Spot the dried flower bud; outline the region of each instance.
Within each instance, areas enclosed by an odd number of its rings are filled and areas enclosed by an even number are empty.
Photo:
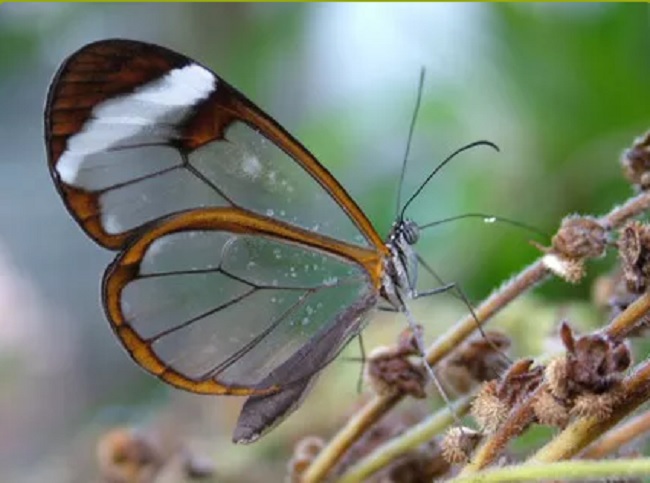
[[[537,397],[533,404],[533,409],[536,417],[539,424],[562,428],[565,427],[569,420],[569,412],[566,406],[563,404],[547,390],[542,390]]]
[[[297,454],[313,458],[318,455],[325,445],[325,441],[321,438],[316,436],[307,436],[300,440],[296,445],[294,452],[294,454]]]
[[[569,391],[567,357],[561,356],[550,361],[547,365],[544,372],[544,376],[550,391],[553,396],[560,399],[565,400],[569,397],[570,393]]]
[[[624,174],[628,180],[642,190],[647,189],[650,185],[650,131],[643,136],[636,138],[631,148],[625,151],[621,159],[621,163],[623,167]]]
[[[580,282],[585,275],[585,270],[584,261],[581,259],[568,259],[560,256],[554,253],[547,253],[542,259],[542,264],[557,276],[572,284]]]
[[[301,481],[304,473],[325,445],[324,440],[318,437],[312,436],[307,436],[299,441],[295,446],[293,455],[288,464],[289,481],[297,483]]]
[[[513,363],[498,385],[497,394],[502,401],[506,401],[511,407],[523,400],[533,391],[539,386],[543,379],[543,367],[539,366],[533,366],[533,359],[521,359]]]
[[[580,388],[586,391],[599,394],[607,391],[619,382],[622,377],[621,373],[632,360],[626,345],[615,343],[600,335],[595,334],[582,337],[576,341],[575,352],[568,354],[569,370],[569,380]]]
[[[564,218],[558,231],[552,240],[552,250],[563,258],[573,260],[589,258],[596,258],[604,255],[607,244],[607,233],[604,227],[594,218],[573,215]]]
[[[401,331],[398,337],[396,349],[396,353],[403,355],[420,355],[417,341],[417,337],[423,333],[423,329],[421,325],[416,325],[415,327],[417,334],[413,332],[410,327],[408,327]]]
[[[553,359],[545,368],[545,379],[548,386],[548,395],[558,405],[569,409],[570,415],[595,417],[600,420],[608,418],[615,403],[619,400],[621,392],[620,385],[623,376],[622,371],[626,370],[632,362],[630,352],[627,344],[614,341],[602,334],[590,334],[576,338],[569,324],[563,321],[560,331],[561,338],[567,350],[566,356]],[[543,401],[539,400],[535,408],[539,422],[544,419],[544,405],[554,404],[551,400]],[[558,418],[556,422],[563,422],[565,417],[558,408]],[[549,422],[552,418],[552,411],[549,410]]]
[[[627,370],[632,364],[632,360],[630,348],[626,342],[622,342],[614,347],[611,353],[611,360],[608,364],[610,369],[614,372],[622,372]]]
[[[471,414],[479,428],[486,433],[494,433],[498,428],[507,418],[510,412],[511,407],[497,396],[497,390],[498,382],[495,380],[483,384],[472,404],[471,409]]]
[[[404,353],[403,348],[395,348],[379,347],[373,351],[369,357],[364,375],[366,379],[377,394],[393,394],[397,392],[410,395],[416,398],[426,398],[425,387],[428,381],[424,366],[412,361],[410,353]]]
[[[621,228],[618,244],[624,278],[627,285],[628,290],[633,293],[640,293],[645,292],[649,284],[650,278],[650,227],[637,221],[633,221]]]
[[[616,404],[620,402],[620,394],[616,391],[600,394],[591,394],[587,393],[579,395],[575,399],[571,414],[580,417],[592,417],[600,421],[607,420],[611,415]]]
[[[451,464],[464,463],[468,462],[471,454],[482,437],[480,433],[470,428],[464,427],[452,427],[447,432],[442,442],[442,450],[444,458]]]
[[[151,439],[131,428],[114,428],[102,436],[98,442],[96,451],[101,474],[104,481],[115,483],[130,483],[134,482],[143,483],[153,482],[164,463],[164,459],[159,449]]]
[[[485,332],[485,337],[476,338],[465,343],[455,350],[451,356],[441,365],[442,378],[458,392],[467,392],[471,386],[471,381],[484,382],[498,377],[506,369],[508,361],[503,352],[510,346],[510,339],[502,333],[494,331]]]

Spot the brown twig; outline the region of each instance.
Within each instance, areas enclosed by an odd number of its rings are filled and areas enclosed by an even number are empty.
[[[305,472],[303,482],[314,483],[322,480],[352,445],[363,433],[401,400],[402,395],[391,395],[387,396],[375,396],[338,432]],[[491,294],[475,311],[476,317],[481,325],[516,298],[547,278],[550,272],[540,258],[517,275],[508,283]],[[444,335],[436,340],[426,354],[427,361],[432,365],[440,361],[477,328],[477,320],[470,314],[458,322]],[[629,219],[639,215],[650,208],[650,192],[644,192],[626,201],[623,205],[616,207],[607,214],[597,220],[606,230],[610,231],[620,226]]]
[[[613,429],[585,450],[581,457],[587,459],[599,459],[615,452],[628,443],[650,431],[650,411],[646,411],[620,426]]]
[[[605,334],[615,340],[622,340],[626,337],[628,333],[636,327],[642,318],[650,312],[650,292],[645,292],[609,323],[607,327],[602,330]]]
[[[625,203],[614,208],[606,215],[602,217],[598,220],[605,229],[610,231],[621,226],[627,221],[649,210],[650,210],[650,192],[645,191],[632,198],[628,199]]]

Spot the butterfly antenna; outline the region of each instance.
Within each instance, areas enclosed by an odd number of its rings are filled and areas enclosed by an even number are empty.
[[[447,164],[457,155],[467,150],[480,146],[487,146],[492,148],[498,152],[500,151],[497,145],[487,140],[480,140],[468,144],[456,150],[435,167],[425,180],[411,196],[405,204],[400,213],[398,219],[403,219],[406,210],[410,204],[420,193],[433,177]]]
[[[493,223],[497,222],[506,224],[523,229],[531,233],[541,237],[547,240],[551,238],[550,235],[535,227],[516,220],[490,214],[478,213],[464,213],[466,214],[457,215],[432,222],[422,225],[418,225],[419,230],[421,231],[427,228],[438,226],[450,222],[471,218],[480,218],[486,223]]]
[[[414,130],[420,107],[425,77],[425,69],[422,65],[420,72],[419,82],[416,102],[412,117],[408,134],[408,137],[399,180],[395,215],[397,216],[400,212],[402,191],[405,175],[407,162],[410,152]]]

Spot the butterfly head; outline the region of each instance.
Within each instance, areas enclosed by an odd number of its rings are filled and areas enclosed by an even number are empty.
[[[393,224],[389,237],[389,241],[393,243],[405,243],[412,246],[418,242],[420,234],[420,230],[417,224],[413,221],[407,218],[399,219]]]

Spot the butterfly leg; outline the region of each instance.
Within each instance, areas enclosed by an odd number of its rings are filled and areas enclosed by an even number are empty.
[[[414,291],[411,298],[416,299],[451,291],[453,295],[459,298],[464,302],[476,324],[477,328],[481,335],[497,353],[501,353],[508,363],[512,363],[512,361],[499,349],[493,344],[490,338],[488,338],[483,329],[479,319],[466,295],[459,285],[455,282],[445,284],[442,280],[426,261],[418,254],[417,259],[427,272],[428,272],[443,286],[421,292]]]
[[[449,407],[456,424],[461,427],[460,420],[454,409],[450,400],[438,377],[436,375],[432,367],[426,359],[426,350],[420,327],[412,314],[405,303],[401,309],[413,334],[424,366],[428,374],[445,403]]]

